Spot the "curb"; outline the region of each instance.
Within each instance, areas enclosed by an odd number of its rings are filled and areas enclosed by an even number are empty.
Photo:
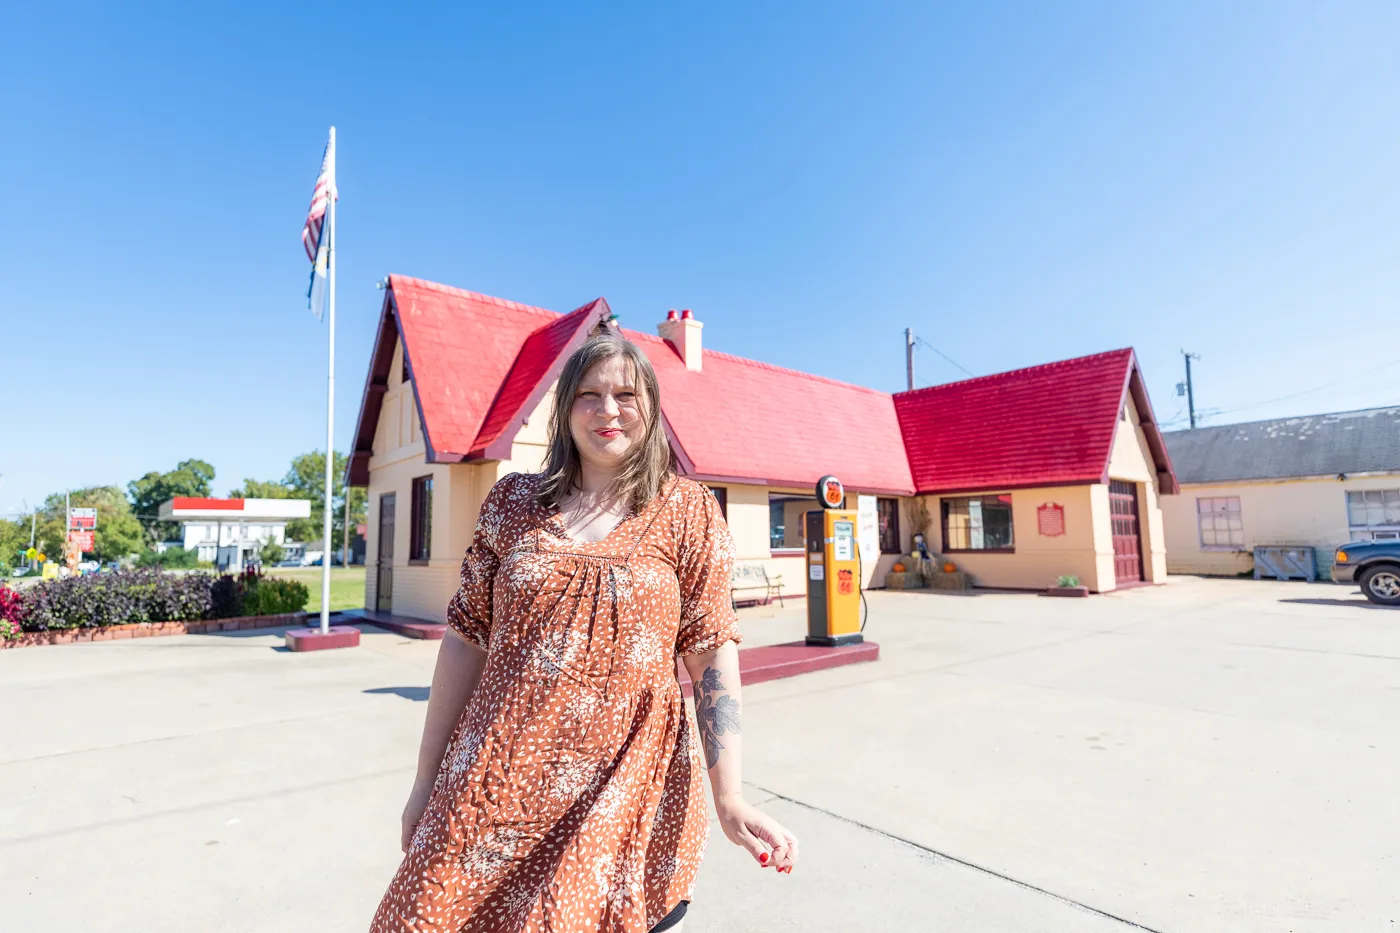
[[[18,638],[0,641],[0,650],[88,642],[100,642],[136,638],[182,635],[206,634],[288,626],[304,625],[308,615],[304,612],[262,616],[238,617],[210,620],[133,623],[110,626],[73,628],[21,633]]]

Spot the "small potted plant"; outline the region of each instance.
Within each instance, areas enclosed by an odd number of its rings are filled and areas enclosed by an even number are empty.
[[[1057,584],[1047,589],[1047,595],[1053,596],[1076,597],[1087,597],[1089,593],[1088,586],[1081,585],[1079,577],[1073,575],[1061,575],[1057,580]]]

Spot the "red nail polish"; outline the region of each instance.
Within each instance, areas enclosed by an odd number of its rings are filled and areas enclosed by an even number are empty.
[[[769,857],[768,853],[760,853],[759,859],[760,863],[765,865],[769,862]]]

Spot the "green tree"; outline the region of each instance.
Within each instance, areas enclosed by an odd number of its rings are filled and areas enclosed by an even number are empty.
[[[237,497],[254,498],[290,498],[311,500],[311,516],[289,522],[286,529],[287,539],[305,542],[321,540],[324,515],[324,480],[325,456],[323,452],[314,451],[295,457],[282,480],[269,482],[246,479],[242,487],[233,494]],[[332,486],[333,528],[331,550],[338,549],[343,539],[344,523],[346,455],[336,451]],[[366,490],[354,487],[351,491],[351,531],[366,520]]]
[[[264,564],[273,566],[285,559],[285,552],[282,546],[274,540],[270,539],[263,546],[260,552],[260,556]]]
[[[295,497],[294,491],[288,488],[278,481],[262,481],[250,479],[245,479],[243,486],[235,489],[229,494],[233,498],[248,498],[283,499]]]
[[[97,508],[97,526],[93,556],[102,561],[123,559],[133,554],[138,555],[148,550],[146,530],[132,512],[131,505],[121,490],[113,485],[71,491],[71,507]],[[38,541],[42,542],[41,548],[51,560],[63,560],[66,530],[65,493],[56,493],[49,496],[38,511]]]
[[[209,497],[211,493],[215,470],[213,466],[202,460],[189,459],[179,462],[175,469],[165,473],[149,472],[139,479],[128,483],[127,489],[132,509],[137,517],[145,522],[153,541],[174,539],[179,533],[179,523],[155,521],[160,505],[176,497]]]
[[[0,519],[0,570],[7,574],[10,568],[18,565],[21,560],[21,552],[28,548],[29,534],[29,524],[27,518],[22,522]]]

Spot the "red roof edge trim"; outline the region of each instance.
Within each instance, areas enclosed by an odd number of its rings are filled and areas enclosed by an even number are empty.
[[[663,410],[661,414],[661,424],[675,458],[677,471],[680,475],[690,478],[696,478],[694,464],[681,443],[678,436],[672,427]]]
[[[1067,477],[1053,480],[982,486],[927,490],[920,490],[914,495],[933,498],[942,498],[977,495],[985,495],[1027,489],[1068,487],[1100,484],[1103,479],[1099,476]]]
[[[590,336],[594,326],[612,316],[612,312],[605,298],[599,297],[585,305],[539,328],[529,336],[500,387],[483,423],[482,434],[477,437],[477,446],[460,459],[509,459],[514,441],[524,423],[520,415],[532,413],[557,380],[567,360]],[[575,315],[577,319],[572,325],[572,332],[523,400],[510,412],[499,412],[496,407],[502,402],[502,392],[511,382],[517,368],[525,361],[534,341],[550,328],[561,325],[569,326],[568,321]],[[495,437],[486,436],[494,416],[499,418],[508,414],[509,420]]]
[[[391,367],[394,342],[399,337],[397,325],[391,319],[395,314],[391,300],[392,286],[386,292],[382,305],[378,333],[372,353],[355,429],[350,457],[347,464],[345,482],[349,487],[367,487],[369,483],[369,461],[372,454],[374,433],[379,417]]]
[[[1157,473],[1160,494],[1172,495],[1179,494],[1180,488],[1160,427],[1157,422],[1135,352],[1131,358],[1131,371],[1126,390],[1131,394]]]
[[[426,453],[425,462],[429,463],[444,462],[455,462],[463,458],[459,455],[445,453],[441,459],[432,442],[429,424],[423,413],[418,380],[414,376],[409,346],[404,334],[397,298],[392,292],[392,278],[389,299],[392,305],[394,321],[399,341],[403,350],[403,379],[411,386],[416,413],[421,431]]]

